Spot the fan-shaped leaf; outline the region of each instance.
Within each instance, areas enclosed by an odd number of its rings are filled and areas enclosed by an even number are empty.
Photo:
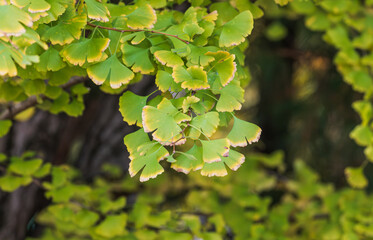
[[[9,36],[18,36],[22,35],[26,31],[23,25],[21,24],[23,24],[31,28],[33,24],[32,19],[27,13],[16,7],[12,5],[3,5],[1,6],[0,7],[0,14],[1,18],[0,25],[0,37]]]
[[[95,233],[103,237],[108,238],[112,238],[116,236],[120,236],[126,232],[125,228],[127,220],[127,215],[123,213],[124,214],[116,215],[110,215],[105,218],[95,229]]]
[[[215,176],[216,176],[220,177],[225,176],[228,174],[226,168],[224,164],[224,162],[220,161],[218,162],[206,163],[204,164],[202,169],[201,170],[201,175],[210,177]]]
[[[152,61],[149,56],[149,49],[147,45],[142,43],[138,45],[134,46],[127,43],[124,43],[122,47],[123,58],[123,62],[128,66],[132,66],[131,67],[134,72],[139,72],[143,74],[148,74],[154,71],[155,69]]]
[[[177,161],[171,164],[171,168],[179,172],[183,172],[183,173],[187,174],[192,170],[197,170],[201,169],[204,163],[203,160],[202,151],[202,147],[198,146],[195,143],[195,145],[183,154],[181,154],[177,157],[175,158],[176,160]]]
[[[189,109],[191,105],[200,101],[200,99],[198,97],[194,96],[189,96],[187,97],[183,100],[182,107],[184,113],[186,113]]]
[[[0,137],[2,137],[6,135],[9,131],[11,126],[12,126],[12,122],[9,120],[0,120]]]
[[[39,63],[35,64],[35,68],[39,71],[43,72],[50,71],[57,71],[65,67],[66,65],[63,61],[57,50],[53,47],[49,47],[49,49],[42,54],[40,55],[40,59]]]
[[[219,114],[216,112],[209,112],[207,113],[202,115],[196,116],[198,117],[193,118],[190,124],[194,128],[191,128],[188,136],[192,138],[193,139],[198,139],[201,134],[201,130],[207,137],[211,137],[215,132],[219,124]]]
[[[220,93],[220,97],[216,106],[216,110],[220,112],[231,112],[235,110],[240,110],[242,106],[241,103],[243,103],[244,99],[243,97],[244,91],[240,85],[239,81],[233,80],[235,81],[232,81],[226,86],[216,93]]]
[[[154,57],[163,65],[165,65],[169,67],[175,67],[179,65],[184,65],[184,63],[182,59],[177,55],[171,52],[172,51],[161,50],[154,53]]]
[[[12,161],[10,165],[9,166],[9,171],[13,172],[13,173],[21,175],[25,175],[30,176],[38,170],[42,164],[42,160],[40,159],[36,159],[25,161],[19,158],[12,158]]]
[[[171,74],[167,72],[162,70],[158,70],[155,82],[159,89],[163,92],[165,92],[169,90],[174,92],[178,92],[182,90],[183,90],[180,85],[182,85],[177,83],[176,83],[172,77],[172,75]]]
[[[206,163],[218,162],[221,161],[221,158],[228,155],[229,149],[229,143],[228,139],[224,138],[223,139],[209,140],[200,140],[202,144],[203,150],[203,161]]]
[[[144,4],[144,5],[137,7],[134,11],[127,15],[126,14],[127,22],[127,26],[131,28],[132,29],[149,29],[153,28],[157,18],[155,11],[149,4]]]
[[[250,34],[253,28],[253,17],[250,11],[243,11],[235,17],[230,21],[226,23],[222,26],[222,31],[219,40],[219,46],[222,47],[228,47],[238,45],[244,41],[246,37]]]
[[[363,168],[359,167],[357,168],[347,167],[345,170],[345,175],[346,173],[347,180],[350,185],[355,188],[364,188],[367,186],[368,182],[363,172]]]
[[[182,138],[181,132],[182,130],[178,124],[185,121],[190,121],[191,117],[178,111],[172,104],[168,99],[164,98],[158,105],[157,108],[150,106],[144,106],[142,114],[142,122],[145,132],[150,132],[154,131],[152,135],[154,139],[164,145],[179,144],[185,143],[185,139],[178,140]]]
[[[220,81],[220,82],[223,87],[225,86],[232,81],[235,75],[237,69],[236,67],[236,63],[234,62],[235,58],[235,56],[227,52],[223,51],[219,51],[217,52],[208,52],[204,55],[211,56],[215,57],[215,61],[211,63],[213,72],[216,72],[217,77]],[[229,55],[227,56],[226,57],[226,52]]]
[[[245,160],[245,156],[242,154],[238,152],[231,149],[230,150],[227,157],[223,157],[222,160],[231,170],[235,171],[243,164]]]
[[[21,8],[27,7],[27,10],[32,13],[37,13],[44,12],[48,11],[51,7],[51,5],[47,2],[44,0],[11,0],[11,3],[16,6],[16,7]]]
[[[85,1],[87,8],[88,16],[89,18],[97,20],[97,21],[108,22],[109,20],[108,16],[110,16],[110,13],[106,6],[102,3],[95,0],[85,0]]]
[[[204,71],[202,67],[192,66],[187,69],[186,69],[182,66],[177,66],[172,69],[174,70],[173,71],[172,76],[177,83],[181,83],[181,87],[187,89],[191,90],[195,90],[206,89],[210,87],[207,81],[207,75],[205,71]]]
[[[61,51],[62,57],[72,64],[81,66],[87,62],[90,63],[95,62],[101,60],[105,56],[103,52],[107,49],[110,40],[106,38],[94,38],[90,39],[84,39],[78,42],[70,44]],[[114,59],[110,59],[107,63],[112,63]],[[98,79],[98,83],[99,81],[101,79]]]
[[[120,97],[119,102],[119,111],[121,112],[124,121],[128,122],[128,124],[135,124],[141,127],[142,127],[142,110],[143,108],[146,104],[147,96],[139,96],[135,94],[130,91],[127,91]]]
[[[62,45],[70,43],[76,39],[79,39],[81,35],[81,31],[86,25],[86,17],[83,15],[75,15],[75,13],[68,9],[59,19],[57,24],[47,29],[42,35],[42,39],[46,41],[50,40],[52,44],[58,44]]]
[[[237,147],[238,146],[242,147],[247,146],[247,141],[250,145],[252,142],[256,142],[260,139],[261,130],[258,126],[254,124],[234,117],[234,123],[232,128],[230,132],[227,137],[229,141],[231,146]]]
[[[92,81],[98,85],[103,84],[107,79],[109,82],[111,87],[115,89],[119,88],[123,85],[128,84],[134,77],[134,73],[119,61],[116,55],[112,55],[111,57],[102,62],[93,65],[87,68],[87,72]]]

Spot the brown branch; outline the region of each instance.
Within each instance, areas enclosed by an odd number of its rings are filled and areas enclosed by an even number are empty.
[[[31,96],[26,100],[22,102],[18,103],[13,106],[11,106],[6,110],[2,113],[0,115],[0,120],[11,119],[18,114],[38,104],[36,96]],[[74,85],[81,83],[87,80],[89,78],[83,77],[72,77],[69,82],[66,83],[60,86],[61,87],[66,90],[67,89]],[[40,96],[43,100],[47,98],[45,95]]]
[[[166,33],[152,30],[148,30],[144,29],[143,30],[135,29],[131,29],[123,30],[115,28],[102,26],[87,22],[87,25],[94,27],[100,28],[103,29],[115,31],[123,33],[126,32],[147,32],[155,34],[159,34],[167,36],[173,37],[187,44],[189,44],[189,42],[185,40],[182,39],[176,35]]]

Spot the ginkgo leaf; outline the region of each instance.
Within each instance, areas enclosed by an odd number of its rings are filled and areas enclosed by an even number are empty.
[[[368,181],[364,174],[363,170],[365,170],[361,167],[354,168],[352,167],[347,167],[345,170],[345,174],[347,178],[347,182],[354,188],[360,188],[358,189],[364,188],[368,185]]]
[[[175,82],[171,74],[167,72],[162,70],[158,70],[155,82],[159,89],[160,90],[163,92],[170,90],[174,92],[178,92],[184,89],[181,88],[181,84]]]
[[[154,57],[163,65],[165,65],[169,67],[175,67],[179,65],[184,65],[184,63],[182,59],[176,54],[166,50],[159,50],[161,51],[157,51],[154,53]]]
[[[37,18],[35,19],[33,16],[34,21],[39,18],[39,16],[41,17],[37,22],[37,24],[47,24],[53,21],[55,21],[63,14],[68,10],[66,9],[70,9],[70,12],[73,13],[76,11],[74,9],[71,5],[71,1],[69,0],[44,0],[51,6],[50,9],[45,12],[37,14],[40,15],[35,17]]]
[[[192,45],[190,45],[190,54],[188,54],[187,58],[189,62],[193,65],[207,66],[210,62],[214,61],[214,57],[212,56],[205,55],[207,52],[212,51],[216,51],[220,49],[214,46],[200,47],[199,47]]]
[[[66,65],[63,61],[57,50],[53,47],[49,47],[49,49],[40,55],[40,59],[39,63],[35,64],[35,68],[39,71],[43,72],[50,71],[57,71],[65,67]]]
[[[157,18],[155,10],[149,4],[145,4],[138,7],[132,12],[130,14],[126,15],[127,21],[127,26],[132,29],[149,29],[153,28],[155,23],[156,23]]]
[[[9,120],[0,120],[0,137],[2,137],[6,135],[9,131],[12,125],[12,122]]]
[[[236,151],[230,149],[227,157],[221,157],[221,161],[217,162],[207,163],[204,164],[202,169],[201,170],[201,175],[210,177],[214,176],[223,177],[221,176],[226,176],[228,173],[226,169],[225,165],[229,167],[231,170],[235,171],[244,163],[245,159],[244,155]]]
[[[154,131],[152,135],[154,139],[164,145],[179,144],[185,143],[185,137],[183,140],[181,133],[182,130],[178,124],[185,121],[190,121],[191,117],[178,111],[172,104],[169,99],[164,98],[158,105],[157,108],[150,106],[144,106],[142,114],[142,122],[145,132],[150,132]]]
[[[203,161],[202,152],[202,147],[198,146],[195,143],[195,145],[183,154],[181,154],[177,157],[175,158],[176,160],[177,161],[171,164],[171,168],[179,172],[183,172],[183,173],[187,174],[192,170],[197,170],[201,169],[204,163]]]
[[[194,96],[187,96],[183,101],[182,106],[183,112],[186,113],[192,104],[199,102],[201,100],[198,97]]]
[[[87,68],[87,73],[94,83],[98,85],[102,84],[107,80],[112,88],[115,89],[119,88],[123,85],[128,84],[134,77],[134,73],[119,61],[118,57],[116,55],[112,55],[111,57],[102,62],[92,65]]]
[[[123,120],[125,121],[129,124],[136,124],[137,126],[142,127],[142,110],[146,103],[148,97],[146,96],[140,96],[135,94],[130,91],[127,91],[120,97],[119,102],[119,110],[123,116]]]
[[[17,68],[14,62],[15,62],[20,66],[25,69],[26,65],[30,65],[34,62],[38,62],[39,60],[39,56],[35,55],[26,55],[22,52],[19,50],[14,48],[8,43],[4,42],[0,40],[0,75],[2,76],[6,75],[11,76],[16,76],[17,74]]]
[[[79,39],[82,33],[81,31],[86,25],[87,21],[85,15],[75,15],[75,13],[68,9],[59,19],[57,24],[49,28],[43,33],[42,38],[45,41],[51,41],[52,44],[58,44],[62,45],[70,43],[76,39]]]
[[[238,152],[231,149],[230,149],[227,157],[223,157],[222,160],[231,170],[235,171],[243,164],[245,160],[245,156],[242,154]]]
[[[142,128],[140,128],[140,129],[134,132],[129,134],[124,137],[124,144],[125,144],[130,155],[129,157],[131,160],[135,158],[140,156],[139,152],[138,151],[139,146],[145,143],[150,142],[150,140],[147,133],[146,134]]]
[[[240,146],[238,147],[243,147],[247,146],[247,142],[250,144],[259,140],[261,132],[261,128],[254,124],[234,117],[234,123],[232,128],[230,132],[227,137],[229,141],[231,146],[235,147]]]
[[[208,137],[210,137],[215,133],[217,128],[219,124],[219,114],[216,112],[208,112],[208,113],[194,117],[190,123],[192,127],[189,132],[188,136],[193,139],[197,139],[201,136],[201,132]]]
[[[216,110],[220,112],[231,112],[235,110],[240,110],[242,106],[242,104],[244,100],[244,91],[242,87],[240,86],[240,82],[235,80],[231,81],[228,85],[221,89],[218,93],[220,93],[220,97],[216,106]]]
[[[90,63],[102,60],[105,51],[109,45],[110,39],[106,38],[92,38],[90,39],[84,39],[77,42],[69,45],[63,49],[60,53],[64,59],[66,59],[70,64],[77,65],[81,66],[87,62]],[[112,60],[108,62],[111,63]]]
[[[230,21],[226,23],[222,26],[222,31],[219,40],[219,46],[222,47],[228,47],[238,45],[244,41],[246,37],[250,34],[253,28],[253,17],[250,11],[247,10],[242,12],[236,16]]]
[[[202,169],[201,170],[201,175],[211,177],[215,176],[220,177],[226,176],[228,174],[226,168],[224,164],[224,162],[220,161],[218,162],[206,163],[204,164]]]
[[[145,32],[143,31],[139,32],[137,32],[126,35],[121,38],[120,41],[123,43],[127,41],[132,40],[131,43],[131,44],[136,45],[142,42],[146,37]]]
[[[223,87],[230,83],[233,79],[235,75],[237,69],[236,67],[236,63],[234,62],[235,58],[235,55],[230,54],[227,52],[223,51],[220,51],[216,52],[208,52],[204,55],[211,56],[213,56],[216,60],[210,64],[214,67],[209,71],[213,70],[216,73],[217,77],[220,81],[220,82]],[[227,57],[219,55],[222,53],[228,53]]]
[[[95,20],[104,22],[108,22],[109,20],[108,16],[110,16],[110,13],[106,6],[102,3],[96,0],[85,0],[85,1],[87,8],[88,17]]]
[[[11,0],[11,3],[16,6],[16,7],[21,8],[27,7],[27,10],[32,13],[37,13],[44,12],[48,11],[51,7],[51,5],[47,2],[44,0]]]
[[[149,48],[143,41],[142,43],[135,46],[131,45],[132,44],[125,43],[122,45],[123,61],[127,66],[131,66],[132,70],[135,72],[139,72],[143,74],[147,74],[152,73],[155,69],[153,63],[153,62],[150,58],[149,52]]]
[[[32,19],[29,14],[28,14],[20,9],[12,5],[4,5],[0,6],[0,14],[1,18],[0,25],[0,37],[9,36],[19,36],[23,34],[26,30],[22,24],[23,24],[29,27],[32,27],[33,23]]]
[[[207,75],[205,71],[204,71],[202,67],[194,66],[192,66],[187,69],[186,69],[182,66],[177,66],[172,69],[174,70],[173,71],[172,76],[177,83],[181,83],[181,87],[185,89],[194,90],[206,89],[210,87],[207,80]]]
[[[227,156],[227,155],[229,151],[229,147],[230,145],[228,139],[224,138],[223,139],[209,140],[200,140],[202,145],[203,151],[203,161],[206,163],[218,162],[221,161],[221,157]]]

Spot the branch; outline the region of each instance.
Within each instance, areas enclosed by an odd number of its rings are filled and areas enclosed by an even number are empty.
[[[87,25],[94,27],[95,27],[103,29],[115,31],[123,33],[126,32],[147,32],[155,34],[159,34],[167,36],[173,37],[187,44],[189,44],[189,42],[185,40],[182,39],[176,35],[174,35],[162,32],[150,30],[142,30],[134,29],[122,30],[115,28],[102,26],[87,22]]]
[[[10,107],[0,114],[0,120],[12,119],[13,117],[22,112],[38,104],[36,96],[32,96],[25,101],[18,103],[13,106]],[[72,77],[69,82],[66,83],[60,86],[62,88],[66,90],[67,89],[74,85],[81,83],[87,80],[89,78],[83,77]],[[43,100],[47,98],[45,95],[40,96]]]

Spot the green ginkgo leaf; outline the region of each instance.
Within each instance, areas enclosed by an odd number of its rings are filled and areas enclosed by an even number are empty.
[[[220,161],[218,162],[206,163],[204,164],[202,169],[201,170],[201,175],[211,177],[215,176],[220,177],[226,176],[228,174],[226,168],[224,164],[224,162]]]
[[[19,158],[12,158],[11,164],[9,166],[9,171],[14,173],[16,174],[30,176],[36,172],[40,167],[41,166],[43,161],[40,159],[34,159],[26,161],[23,160]]]
[[[26,7],[29,12],[34,13],[46,12],[47,11],[51,8],[51,5],[47,2],[44,0],[13,0],[10,2],[14,5],[19,8],[23,8]]]
[[[69,45],[63,49],[60,53],[65,60],[72,64],[81,66],[86,63],[90,63],[102,60],[107,55],[103,52],[108,48],[110,39],[106,38],[92,38],[90,39],[84,39],[77,42]],[[110,63],[114,60],[112,59],[109,63]]]
[[[40,62],[35,64],[35,68],[39,71],[43,72],[50,71],[57,71],[65,67],[66,65],[63,61],[57,50],[53,47],[49,47],[49,49],[40,55]]]
[[[136,124],[137,126],[142,127],[142,110],[146,103],[148,97],[146,96],[140,96],[135,94],[130,91],[127,91],[120,97],[119,102],[119,110],[123,116],[123,120],[125,121],[129,124]]]
[[[229,141],[231,146],[235,147],[240,146],[238,147],[243,147],[247,146],[248,142],[250,144],[259,140],[261,132],[261,128],[254,124],[240,119],[235,117],[234,118],[234,123],[232,128],[230,132],[227,137]]]
[[[70,12],[73,13],[75,12],[73,7],[71,5],[71,1],[69,0],[44,0],[50,5],[50,9],[46,12],[35,14],[37,16],[34,16],[34,14],[31,14],[35,22],[39,17],[41,17],[37,22],[37,24],[47,24],[53,21],[56,21],[61,15],[65,13],[66,9],[70,9]]]
[[[192,104],[199,102],[201,100],[198,97],[194,96],[187,96],[183,101],[182,106],[183,112],[186,113],[188,111]]]
[[[235,110],[240,110],[242,106],[242,104],[244,100],[244,91],[242,87],[240,86],[240,82],[235,80],[233,80],[226,86],[219,91],[213,93],[220,93],[220,97],[216,106],[216,110],[220,112],[231,112]]]
[[[9,36],[19,36],[23,34],[26,30],[22,24],[23,24],[29,27],[32,27],[33,23],[32,19],[29,14],[28,14],[20,9],[12,5],[4,5],[0,6],[0,14],[1,18],[0,25],[0,37]]]
[[[12,122],[9,120],[0,120],[0,137],[2,137],[6,135],[9,131],[12,125]]]
[[[207,75],[205,71],[204,71],[202,67],[194,66],[192,66],[187,69],[186,69],[182,66],[177,66],[173,68],[173,71],[172,76],[177,83],[181,83],[181,87],[185,89],[194,90],[208,89],[210,86],[208,83],[207,79]]]
[[[194,117],[190,123],[192,127],[188,135],[191,139],[197,139],[201,136],[201,131],[205,136],[210,137],[215,133],[217,128],[219,124],[219,114],[216,112],[208,112],[208,113]]]
[[[222,156],[221,161],[217,162],[207,163],[204,164],[202,169],[201,170],[201,175],[210,177],[215,176],[219,177],[226,176],[228,173],[226,169],[225,165],[229,167],[231,170],[235,171],[241,166],[245,159],[244,155],[236,151],[230,149],[227,157],[223,157]]]
[[[149,29],[153,28],[155,23],[156,23],[157,18],[155,10],[148,4],[143,4],[145,5],[138,6],[134,11],[127,15],[126,14],[127,22],[127,26],[132,29]]]
[[[122,45],[123,61],[127,66],[131,66],[132,70],[135,72],[139,72],[143,74],[147,74],[152,73],[155,69],[153,63],[153,62],[150,58],[149,51],[149,47],[146,43],[142,42],[142,43],[135,46],[131,45],[132,44],[125,43]]]
[[[98,85],[103,84],[107,79],[112,89],[117,89],[124,85],[129,83],[134,77],[134,73],[124,65],[120,62],[116,55],[112,55],[111,57],[102,62],[92,65],[87,68],[87,73],[94,83]]]
[[[233,79],[235,75],[237,69],[236,67],[236,63],[234,62],[235,58],[235,56],[227,52],[223,51],[220,51],[216,52],[208,52],[204,55],[211,56],[212,56],[216,59],[211,64],[213,67],[209,70],[215,72],[217,76],[217,79],[219,79],[221,84],[223,87],[230,83]],[[225,53],[229,54],[226,58]],[[221,52],[224,53],[221,57]]]
[[[227,157],[223,157],[222,160],[231,170],[235,171],[243,164],[245,160],[245,156],[242,154],[238,152],[231,149],[230,150]]]
[[[179,172],[183,172],[183,173],[187,174],[192,170],[197,170],[201,169],[204,163],[203,160],[202,151],[202,147],[198,146],[195,143],[195,145],[183,154],[181,154],[177,157],[175,158],[176,160],[177,161],[171,164],[171,168]]]
[[[17,176],[15,176],[8,174],[10,175],[7,175],[0,177],[0,188],[4,191],[8,192],[12,192],[14,191],[21,186],[26,186],[32,182],[32,178],[28,176],[21,177]]]
[[[364,169],[360,167],[356,168],[348,167],[345,170],[346,178],[347,176],[347,181],[349,184],[350,185],[355,188],[364,188],[367,186],[368,182],[368,181],[365,176],[363,170]]]
[[[32,63],[39,62],[39,56],[35,55],[26,55],[21,51],[13,47],[8,43],[4,42],[0,40],[0,75],[2,76],[6,75],[11,76],[16,76],[17,74],[17,68],[15,62],[20,66],[23,68],[26,68],[26,65],[31,65]]]
[[[350,136],[353,140],[354,139],[357,144],[361,146],[367,146],[373,143],[373,132],[369,126],[362,125],[358,125],[351,131]]]
[[[148,150],[148,151],[145,155],[132,159],[129,166],[129,172],[131,176],[132,177],[136,175],[141,169],[143,169],[141,174],[140,177],[140,181],[143,182],[149,180],[150,178],[154,178],[158,175],[164,172],[164,171],[163,167],[159,164],[159,161],[163,160],[165,158],[169,155],[168,151],[163,146],[158,143],[156,143],[152,148]]]
[[[140,128],[140,129],[134,132],[129,134],[124,137],[124,144],[126,145],[127,151],[128,151],[130,155],[129,157],[131,160],[135,158],[140,156],[139,152],[138,151],[139,146],[145,143],[146,143],[150,142],[147,132],[146,134],[142,128]]]
[[[193,65],[207,66],[210,62],[214,61],[214,57],[212,56],[205,55],[207,52],[212,51],[216,51],[220,49],[214,46],[200,47],[199,47],[192,45],[190,45],[190,54],[187,55],[187,58],[189,62]]]
[[[126,225],[127,219],[127,215],[123,213],[122,214],[116,215],[109,215],[97,226],[96,226],[94,230],[97,235],[107,238],[112,238],[114,237],[123,235],[126,231],[125,227]]]
[[[82,15],[77,15],[69,9],[60,17],[57,24],[49,28],[43,33],[42,38],[45,41],[51,41],[52,44],[58,44],[62,45],[72,43],[75,39],[79,39],[82,33],[81,31],[86,25],[87,21],[86,16]]]
[[[162,70],[158,70],[155,82],[159,89],[160,90],[163,92],[165,92],[169,90],[174,92],[178,92],[184,89],[181,88],[181,84],[175,82],[171,74],[167,72]]]
[[[232,20],[226,23],[222,26],[222,31],[219,40],[219,46],[222,47],[227,47],[234,46],[238,45],[244,41],[246,37],[250,34],[253,28],[253,17],[250,11],[243,11],[232,19]]]
[[[163,65],[165,65],[169,67],[175,67],[180,65],[184,65],[184,63],[182,59],[176,54],[166,50],[159,50],[161,51],[157,51],[154,53],[154,57]]]
[[[203,160],[205,163],[220,162],[222,157],[226,157],[228,154],[230,145],[228,139],[226,138],[222,138],[224,139],[208,140],[200,140],[202,145],[203,151]]]
[[[150,106],[144,106],[142,114],[142,122],[145,132],[153,132],[152,137],[157,141],[164,145],[181,144],[185,143],[186,139],[182,139],[181,131],[182,131],[181,127],[178,124],[185,121],[190,121],[190,116],[184,114],[172,105],[171,101],[165,98],[158,104],[157,108]]]
[[[108,16],[110,16],[110,13],[106,6],[102,3],[96,0],[84,0],[86,4],[87,8],[88,17],[95,20],[104,22],[108,22],[109,20]]]

